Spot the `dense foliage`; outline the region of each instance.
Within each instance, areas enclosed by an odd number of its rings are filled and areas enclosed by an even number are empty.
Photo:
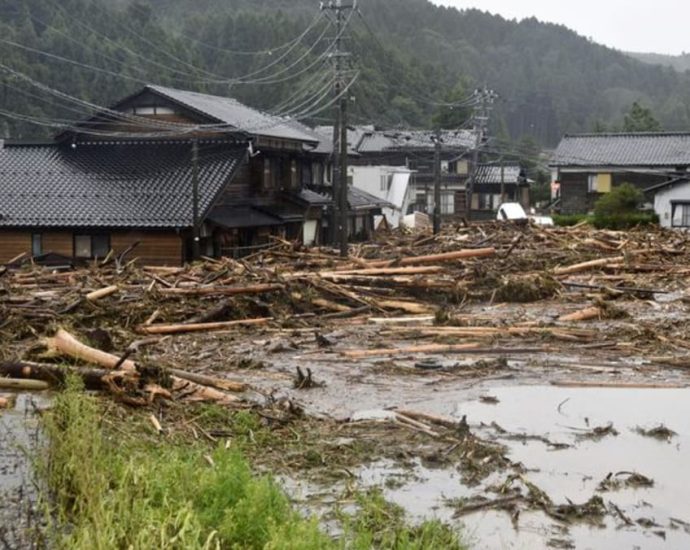
[[[666,67],[650,65],[590,41],[561,26],[541,23],[534,19],[510,21],[475,10],[460,11],[432,5],[428,0],[361,0],[361,16],[354,14],[347,43],[363,73],[354,88],[353,120],[389,126],[427,126],[433,123],[460,124],[469,116],[467,108],[451,109],[438,103],[455,101],[477,86],[489,86],[501,94],[490,123],[496,135],[503,132],[515,139],[531,134],[541,145],[554,145],[563,132],[591,131],[598,125],[619,127],[634,101],[650,108],[665,129],[684,129],[690,125],[690,76]],[[313,29],[291,55],[281,60],[280,50],[253,56],[237,53],[275,48],[302,33],[319,9],[317,0],[17,0],[0,0],[0,63],[68,93],[103,105],[149,82],[232,95],[252,105],[271,110],[288,98],[311,73],[287,81],[258,85],[212,83],[219,75],[236,78],[273,63],[265,75],[284,70],[283,77],[300,70],[287,68],[292,60],[305,55],[304,67],[325,49],[325,41],[309,53],[309,46],[319,37],[320,27]],[[35,117],[79,119],[84,113],[56,106],[55,101],[0,69],[0,109]],[[37,133],[35,125],[0,117],[0,135],[26,136]],[[101,73],[19,47],[33,48],[104,69]]]

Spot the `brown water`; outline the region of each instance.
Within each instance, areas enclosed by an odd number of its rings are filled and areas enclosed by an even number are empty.
[[[19,394],[14,409],[0,411],[0,548],[20,549],[33,548],[35,544],[30,530],[38,524],[37,507],[37,492],[35,487],[30,456],[37,447],[40,435],[37,411],[48,403],[46,398],[24,394]]]
[[[435,410],[457,416],[466,415],[474,431],[486,438],[500,441],[509,447],[511,460],[524,464],[528,471],[524,476],[547,493],[555,503],[583,503],[598,493],[606,503],[614,502],[635,525],[626,525],[619,517],[607,517],[603,528],[579,524],[566,527],[540,512],[522,511],[515,529],[507,513],[499,511],[480,512],[455,520],[446,499],[483,494],[485,487],[501,479],[494,475],[480,487],[471,489],[463,486],[458,472],[451,470],[429,470],[418,464],[411,472],[383,462],[361,470],[359,476],[362,485],[381,485],[387,498],[401,505],[417,518],[434,517],[464,525],[463,530],[475,549],[518,548],[549,548],[548,543],[557,539],[583,549],[690,549],[690,389],[643,390],[631,389],[566,389],[549,386],[518,386],[497,388],[489,392],[500,400],[494,406],[480,401],[435,403]],[[622,471],[637,472],[653,479],[654,487],[597,493],[597,486],[608,474]],[[544,436],[553,442],[570,444],[571,448],[556,451],[541,441],[515,441],[487,426],[494,422],[512,434]],[[669,441],[660,441],[640,435],[635,430],[638,426],[648,429],[663,424],[678,434]],[[580,439],[586,429],[611,424],[620,433],[597,441]]]

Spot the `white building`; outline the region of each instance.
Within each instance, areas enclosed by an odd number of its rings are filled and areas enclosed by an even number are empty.
[[[410,183],[413,171],[403,167],[383,166],[349,166],[349,173],[354,187],[389,202],[395,208],[382,208],[382,213],[391,227],[396,228],[400,225],[400,221],[408,212],[415,197]]]
[[[659,217],[661,226],[668,228],[679,228],[690,229],[690,180],[683,178],[678,178],[647,189],[646,193],[654,193],[654,210]]]

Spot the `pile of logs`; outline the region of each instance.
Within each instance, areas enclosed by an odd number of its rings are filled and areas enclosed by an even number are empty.
[[[90,367],[76,367],[88,386],[123,393],[138,402],[175,394],[230,403],[238,398],[231,393],[245,388],[215,380],[193,380],[176,371],[164,386],[128,358],[87,346],[60,327],[82,334],[95,328],[116,334],[121,349],[140,338],[213,331],[230,331],[260,327],[316,327],[346,318],[384,324],[392,317],[435,320],[451,303],[510,301],[525,301],[517,289],[534,281],[546,281],[548,292],[527,293],[530,301],[576,289],[642,296],[685,289],[690,271],[690,234],[648,228],[625,232],[599,231],[586,227],[564,229],[493,223],[448,228],[436,236],[387,233],[376,241],[352,246],[350,257],[342,258],[332,249],[305,249],[296,244],[276,239],[271,247],[242,260],[209,258],[185,267],[140,266],[135,260],[124,266],[107,261],[68,271],[56,271],[28,263],[18,268],[0,267],[0,349],[0,361],[4,361],[0,376],[37,384],[53,384],[63,378],[66,370],[19,360],[23,342],[39,339],[58,355]],[[591,341],[593,332],[564,326],[427,327],[386,327],[387,332],[417,331],[469,338],[478,342],[498,336],[546,336],[577,342]],[[575,311],[565,308],[558,322],[569,323],[602,318],[607,312],[598,304]],[[458,344],[463,350],[484,347],[475,342]],[[364,356],[386,354],[388,350],[372,350]],[[0,389],[12,384],[0,378]]]

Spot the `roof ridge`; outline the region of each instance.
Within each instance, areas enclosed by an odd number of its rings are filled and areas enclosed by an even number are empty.
[[[586,133],[564,134],[563,139],[574,138],[612,137],[663,137],[686,136],[690,137],[690,131],[671,131],[667,132],[615,132],[593,133]]]

